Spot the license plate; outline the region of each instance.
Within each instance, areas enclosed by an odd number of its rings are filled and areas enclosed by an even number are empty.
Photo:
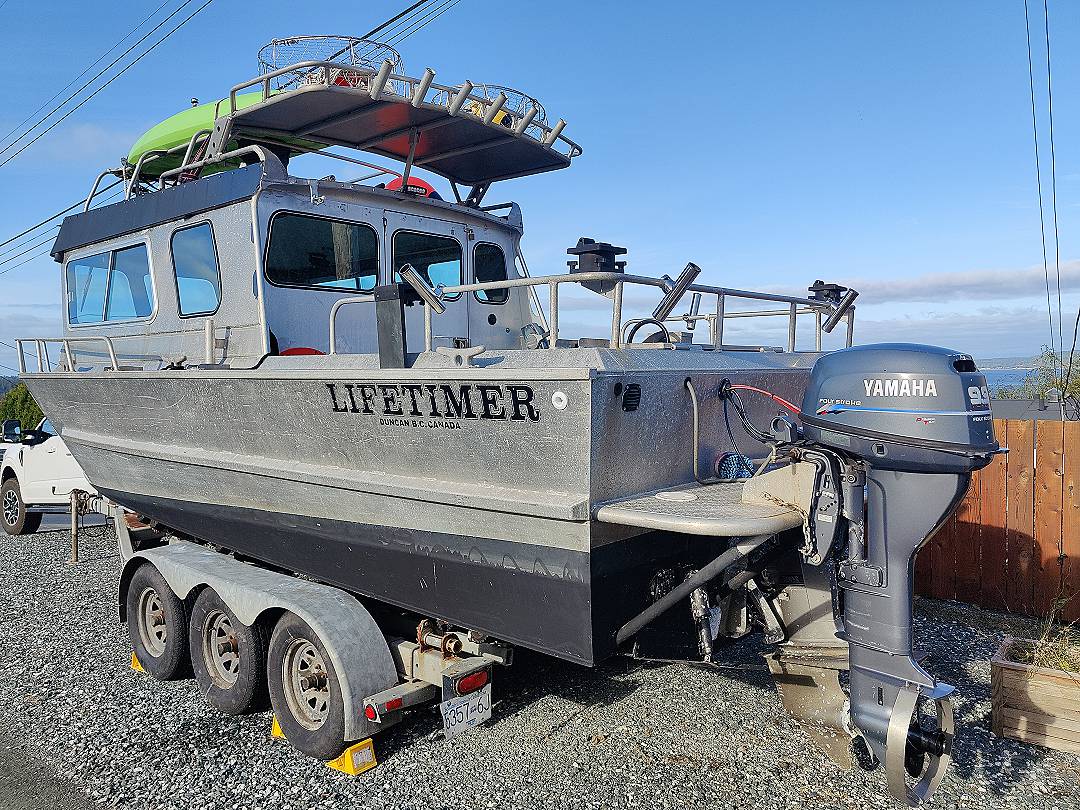
[[[489,719],[492,715],[491,696],[491,683],[476,692],[442,702],[440,706],[444,724],[444,733],[446,738],[450,738]]]

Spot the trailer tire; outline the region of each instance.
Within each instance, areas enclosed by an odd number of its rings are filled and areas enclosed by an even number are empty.
[[[270,640],[267,662],[267,677],[271,703],[279,724],[288,741],[303,754],[326,761],[336,758],[345,748],[345,720],[341,682],[323,642],[307,623],[293,613],[285,612],[277,622]]]
[[[18,481],[14,476],[5,481],[0,489],[0,509],[3,519],[3,526],[7,534],[16,536],[35,533],[40,526],[43,517],[42,513],[30,513],[23,499]]]
[[[190,674],[190,659],[188,643],[188,628],[189,620],[187,606],[173,591],[159,571],[151,563],[143,563],[133,574],[128,586],[126,600],[128,632],[132,647],[142,668],[158,680],[175,680]]]
[[[207,587],[200,592],[192,608],[188,642],[193,671],[200,690],[210,704],[226,714],[238,715],[267,710],[269,706],[266,659],[267,640],[265,630],[257,621],[253,626],[244,626],[213,588]]]

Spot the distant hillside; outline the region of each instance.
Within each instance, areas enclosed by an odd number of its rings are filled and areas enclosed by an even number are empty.
[[[0,376],[0,395],[2,395],[15,386],[18,382],[17,378],[13,377]]]
[[[1034,369],[1038,363],[1038,357],[1013,357],[1009,358],[977,358],[977,365],[982,370],[1005,369]]]

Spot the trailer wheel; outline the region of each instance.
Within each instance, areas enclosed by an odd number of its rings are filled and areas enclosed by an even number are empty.
[[[44,516],[40,513],[30,513],[21,495],[20,487],[17,479],[12,477],[5,481],[0,489],[0,510],[2,508],[3,526],[7,534],[14,536],[34,533],[39,527]]]
[[[190,658],[188,644],[188,613],[186,605],[171,589],[161,574],[152,564],[146,563],[137,568],[129,583],[126,598],[128,632],[132,647],[143,669],[159,680],[175,680],[190,673]]]
[[[329,760],[339,756],[345,747],[344,733],[345,723],[341,684],[322,640],[304,621],[294,614],[286,612],[276,624],[269,645],[267,671],[270,699],[280,726],[289,742],[304,754],[323,760]]]
[[[227,714],[236,715],[265,710],[269,705],[266,680],[266,633],[258,623],[251,627],[243,625],[212,588],[205,588],[199,595],[192,609],[188,641],[194,675],[201,691],[212,706]]]

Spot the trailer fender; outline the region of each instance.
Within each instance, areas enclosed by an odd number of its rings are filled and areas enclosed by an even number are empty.
[[[302,618],[320,637],[342,682],[346,741],[363,739],[384,728],[386,724],[373,724],[364,717],[364,698],[398,684],[397,668],[383,634],[372,616],[358,600],[345,591],[241,562],[228,555],[191,543],[175,540],[166,545],[135,552],[125,567],[121,580],[122,594],[135,568],[144,562],[153,563],[179,598],[186,598],[203,585],[213,588],[241,622],[249,627],[269,612],[286,610]]]

